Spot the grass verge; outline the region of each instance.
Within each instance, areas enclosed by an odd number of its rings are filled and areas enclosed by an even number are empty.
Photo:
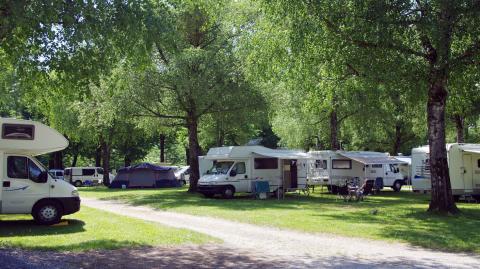
[[[315,233],[317,232],[409,243],[413,245],[450,251],[463,251],[480,253],[480,234],[477,229],[480,225],[480,205],[459,203],[458,207],[463,211],[459,216],[444,216],[427,213],[428,202],[429,196],[404,191],[399,193],[387,191],[375,196],[368,196],[364,202],[354,203],[345,202],[334,195],[316,192],[307,197],[302,195],[287,195],[286,199],[279,201],[275,199],[261,200],[255,200],[248,197],[237,197],[231,200],[215,199],[207,199],[200,195],[187,193],[185,189],[141,189],[113,190],[102,187],[81,189],[81,196],[110,200],[118,200],[135,205],[145,205],[159,209],[196,215],[211,216],[237,221]]]
[[[114,249],[128,247],[177,245],[182,244],[198,244],[210,242],[218,242],[217,240],[202,234],[183,229],[172,228],[153,223],[122,216],[83,206],[80,212],[64,217],[69,222],[69,226],[41,226],[35,224],[29,215],[0,215],[0,247],[15,247],[27,249],[67,251],[77,252],[95,249]]]

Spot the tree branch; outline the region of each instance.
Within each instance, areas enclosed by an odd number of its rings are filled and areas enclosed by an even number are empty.
[[[480,40],[477,40],[460,55],[451,61],[450,65],[453,67],[457,66],[461,63],[465,63],[470,64],[474,63],[473,58],[479,55],[480,53]]]

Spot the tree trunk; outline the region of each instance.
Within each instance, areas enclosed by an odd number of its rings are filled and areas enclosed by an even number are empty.
[[[335,109],[331,111],[330,116],[330,142],[331,150],[340,150],[340,147],[338,139],[338,118],[336,109]]]
[[[395,135],[394,142],[391,154],[395,156],[399,153],[402,142],[401,125],[402,124],[398,123],[395,126]]]
[[[78,151],[75,151],[72,156],[72,158],[71,167],[75,167],[77,163],[79,154]]]
[[[57,151],[50,154],[49,165],[49,169],[62,169],[64,168],[63,163],[63,155],[61,151]]]
[[[188,157],[190,168],[191,173],[190,174],[190,183],[189,187],[188,192],[196,192],[198,180],[200,176],[199,173],[199,169],[198,158],[200,150],[198,139],[198,123],[194,113],[189,113],[187,120],[188,135],[189,145]]]
[[[127,155],[125,155],[124,158],[124,167],[126,167],[130,166],[132,161],[131,162],[131,158]]]
[[[101,159],[102,153],[102,146],[100,145],[98,146],[97,146],[95,154],[95,165],[96,167],[100,167],[102,166],[101,161],[102,157]]]
[[[434,69],[430,74],[430,83],[429,87],[427,108],[428,126],[428,133],[430,152],[430,162],[432,191],[431,196],[431,201],[429,207],[429,212],[436,212],[456,214],[459,211],[455,204],[452,194],[447,159],[445,131],[445,110],[447,97],[448,93],[446,88],[447,82],[447,75],[445,70],[438,70]]]
[[[460,115],[455,113],[454,118],[456,129],[456,139],[457,143],[464,143],[465,139],[464,130],[464,118]]]
[[[109,165],[110,159],[110,151],[108,143],[102,138],[101,141],[101,147],[102,159],[103,163],[102,167],[104,171],[103,178],[104,185],[108,186],[110,184],[109,180],[110,164]]]
[[[163,134],[161,134],[160,137],[160,163],[164,163],[165,161],[165,144],[166,136]]]

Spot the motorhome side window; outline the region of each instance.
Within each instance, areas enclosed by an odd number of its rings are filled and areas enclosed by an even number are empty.
[[[33,140],[34,138],[34,125],[16,124],[3,124],[2,127],[2,138],[5,139],[26,140]]]
[[[82,169],[82,175],[86,176],[90,176],[95,174],[95,169]]]
[[[39,181],[42,170],[32,161],[28,160],[28,158],[19,156],[9,156],[7,159],[7,175],[9,178],[24,179],[29,179],[35,182]]]
[[[9,156],[7,160],[7,174],[8,178],[27,179],[28,179],[27,161],[27,157],[13,156]]]
[[[237,174],[244,174],[246,173],[246,169],[245,164],[244,162],[238,162],[240,163],[236,163],[233,169]]]
[[[278,169],[278,159],[276,158],[255,158],[254,161],[254,165],[255,169]]]
[[[352,161],[350,160],[332,160],[332,168],[335,169],[352,169]]]
[[[316,160],[315,163],[315,168],[327,169],[327,160]]]
[[[371,164],[372,168],[382,168],[382,164],[372,164],[372,166]]]
[[[97,168],[97,173],[100,174],[104,174],[104,172],[103,168]]]

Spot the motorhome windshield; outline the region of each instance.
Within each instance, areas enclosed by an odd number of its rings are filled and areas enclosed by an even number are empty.
[[[220,162],[214,162],[213,167],[210,169],[209,169],[207,173],[210,174],[227,174],[230,168],[233,164],[234,162],[227,161],[224,161]]]

